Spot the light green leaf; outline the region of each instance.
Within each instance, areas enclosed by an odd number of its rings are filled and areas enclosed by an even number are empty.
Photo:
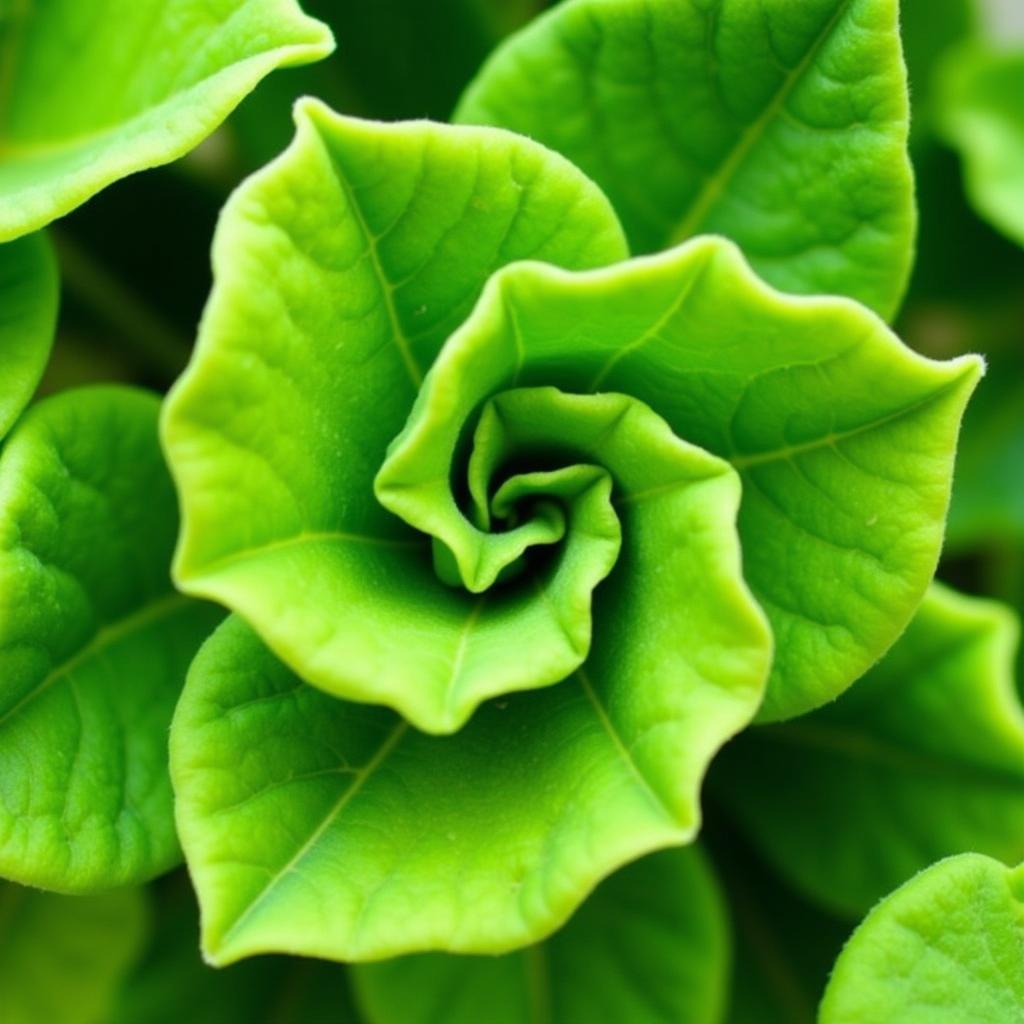
[[[837,962],[820,1011],[820,1024],[983,1024],[1017,1024],[1024,1016],[1024,868],[1011,869],[982,855],[965,854],[938,863],[903,886],[876,907],[852,937]]]
[[[173,824],[166,749],[167,726],[190,659],[217,619],[215,611],[174,593],[167,571],[178,524],[172,487],[157,444],[157,397],[121,388],[95,388],[62,393],[37,405],[23,417],[0,453],[0,874],[26,884],[66,891],[104,889],[145,879],[171,867],[180,857]]]
[[[329,29],[302,14],[295,0],[115,0],[52,0],[5,5],[0,21],[0,242],[30,232],[65,214],[120,177],[177,159],[210,134],[250,90],[274,68],[321,59],[334,49]]]
[[[939,130],[948,142],[959,151],[964,161],[967,192],[976,209],[997,228],[1019,243],[1024,244],[1024,103],[1024,50],[994,51],[979,45],[959,49],[947,59],[941,79],[941,112]]]
[[[629,716],[643,717],[646,710],[609,702],[581,676],[549,689],[488,702],[456,736],[435,738],[416,731],[388,710],[340,701],[304,684],[275,659],[243,623],[233,616],[211,637],[196,659],[172,727],[171,750],[179,829],[203,910],[203,949],[212,963],[225,964],[254,953],[276,951],[351,960],[376,959],[424,949],[497,954],[541,940],[565,922],[601,878],[646,852],[687,842],[697,829],[699,768],[688,765],[687,742],[700,746],[704,694],[693,694],[694,722],[666,721],[633,744]],[[672,784],[677,811],[644,773],[655,741],[675,748],[664,762],[664,785]]]
[[[553,382],[572,392],[625,393],[655,409],[673,433],[731,462],[743,478],[744,496],[739,520],[747,579],[770,618],[778,643],[762,719],[790,718],[830,700],[870,667],[904,629],[932,577],[942,537],[959,416],[980,372],[977,359],[932,363],[906,350],[877,318],[846,300],[788,298],[758,282],[734,246],[720,239],[703,239],[664,254],[593,272],[573,275],[536,264],[508,268],[493,278],[473,316],[448,342],[424,383],[407,427],[394,444],[376,483],[379,498],[388,507],[456,552],[467,587],[476,556],[473,527],[456,514],[446,466],[471,413],[494,394]],[[588,673],[618,678],[643,672],[660,627],[664,658],[672,658],[673,635],[710,680],[729,660],[724,651],[734,640],[707,647],[723,617],[706,598],[719,576],[710,566],[691,571],[704,528],[695,532],[669,504],[677,482],[693,482],[649,445],[628,444],[634,460],[615,460],[605,435],[599,452],[572,436],[571,417],[550,408],[523,415],[521,448],[557,461],[569,450],[590,461],[608,456],[627,526],[646,548],[628,556],[630,575],[614,575],[599,593]],[[668,558],[658,541],[680,554],[668,582],[653,571]],[[648,473],[663,484],[647,520]],[[692,503],[710,517],[710,500],[695,492]],[[686,641],[672,610],[693,629],[694,639]],[[602,630],[614,630],[615,644],[601,643]],[[681,654],[666,674],[676,675],[687,655]]]
[[[0,246],[0,359],[4,368],[0,380],[0,440],[6,435],[33,395],[48,361],[56,326],[59,287],[56,265],[51,248],[44,235],[39,234]]]
[[[623,869],[602,884],[564,928],[542,944],[499,958],[456,957],[434,954],[359,966],[354,973],[357,994],[368,1024],[513,1024],[584,1022],[591,1024],[718,1024],[722,1020],[729,966],[729,940],[724,906],[712,873],[696,848],[655,854]]]
[[[702,233],[720,233],[737,242],[762,278],[785,291],[850,295],[888,317],[896,311],[910,271],[914,230],[913,185],[907,152],[908,99],[899,41],[897,0],[712,0],[567,0],[502,45],[461,100],[457,120],[508,127],[537,139],[571,158],[607,192],[621,217],[635,252],[652,252]]]
[[[996,603],[965,597],[936,584],[903,637],[883,661],[834,704],[798,721],[750,732],[727,750],[716,767],[716,795],[730,806],[767,857],[793,885],[835,910],[858,917],[882,896],[940,857],[967,851],[986,853],[1014,865],[1024,858],[1024,717],[1012,674],[1019,629],[1013,613]]]
[[[393,704],[426,730],[450,731],[463,721],[484,693],[456,686],[463,662],[472,676],[496,633],[521,646],[523,640],[501,623],[531,629],[556,648],[553,682],[578,665],[579,631],[565,636],[546,604],[534,597],[486,602],[438,583],[430,564],[429,544],[375,502],[372,484],[388,445],[404,424],[422,377],[444,340],[466,318],[491,271],[525,255],[581,268],[610,262],[626,255],[620,229],[603,195],[564,160],[523,139],[490,129],[454,128],[423,123],[387,126],[341,118],[310,102],[298,109],[298,138],[286,155],[239,190],[226,208],[215,241],[216,286],[207,310],[195,359],[166,405],[163,436],[181,495],[184,523],[175,576],[183,589],[220,600],[243,615],[281,657],[306,679],[338,695]],[[583,565],[587,585],[573,592],[581,599],[607,570]],[[560,528],[553,519],[544,529],[553,540]],[[605,553],[616,540],[606,529]]]
[[[70,897],[41,892],[0,882],[0,1020],[7,1024],[105,1024],[117,988],[137,958],[144,940],[147,908],[140,890],[131,889],[90,896]]]
[[[345,969],[334,964],[285,957],[263,958],[218,971],[203,963],[198,948],[199,920],[194,898],[184,876],[171,876],[153,888],[155,928],[138,966],[121,985],[112,1011],[102,1024],[308,1024],[359,1024],[361,1019],[354,1008]]]

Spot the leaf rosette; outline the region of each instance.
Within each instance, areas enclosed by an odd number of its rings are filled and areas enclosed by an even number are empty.
[[[785,297],[760,281],[731,242],[703,237],[660,255],[630,260],[618,222],[602,192],[561,156],[501,129],[359,122],[302,101],[295,144],[238,190],[224,211],[213,249],[216,280],[193,363],[164,407],[163,438],[182,501],[183,528],[174,571],[183,590],[220,601],[239,614],[210,638],[193,667],[171,734],[179,829],[202,904],[205,954],[217,963],[269,949],[357,960],[428,949],[495,953],[539,940],[561,925],[602,877],[645,852],[690,841],[699,826],[699,783],[714,752],[754,717],[790,718],[839,694],[893,643],[919,603],[938,559],[959,417],[980,372],[976,359],[937,364],[907,351],[876,316],[849,300]]]

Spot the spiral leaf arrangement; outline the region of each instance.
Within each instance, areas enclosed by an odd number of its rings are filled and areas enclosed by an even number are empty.
[[[182,501],[183,531],[175,566],[179,586],[238,612],[206,644],[194,665],[171,732],[179,830],[204,910],[204,949],[215,963],[270,949],[357,960],[427,949],[498,953],[540,939],[561,925],[602,877],[643,853],[688,842],[699,828],[699,783],[715,750],[754,718],[785,720],[838,695],[894,642],[919,602],[937,563],[959,417],[980,373],[974,358],[939,364],[907,351],[876,316],[849,300],[785,297],[760,281],[732,244],[712,236],[632,261],[609,203],[583,173],[540,145],[497,129],[357,122],[304,100],[293,146],[236,192],[223,213],[214,248],[216,281],[194,360],[165,407],[162,435]]]

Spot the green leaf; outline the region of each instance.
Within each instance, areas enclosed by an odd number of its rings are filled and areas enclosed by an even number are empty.
[[[193,666],[172,727],[171,754],[179,829],[203,912],[203,952],[216,965],[271,950],[347,960],[373,959],[430,949],[497,954],[543,939],[567,920],[597,882],[623,864],[649,851],[687,842],[697,829],[699,767],[688,764],[687,742],[703,745],[701,707],[691,723],[668,721],[631,749],[629,708],[606,704],[582,676],[542,691],[489,702],[453,737],[432,737],[416,731],[388,710],[340,701],[304,684],[276,660],[240,620],[232,616],[206,643]],[[680,809],[675,813],[644,773],[655,741],[675,745],[663,773]]]
[[[321,59],[334,49],[329,29],[302,14],[294,0],[121,0],[114,7],[99,0],[49,0],[45,3],[19,3],[0,14],[0,55],[4,71],[0,87],[0,242],[30,232],[65,214],[120,177],[177,159],[210,134],[249,91],[274,68]]]
[[[56,263],[45,235],[39,234],[0,246],[0,357],[4,369],[0,382],[0,440],[6,435],[33,395],[48,361],[56,327],[59,287]]]
[[[59,896],[0,882],[0,1019],[6,1024],[93,1024],[106,1020],[117,988],[139,954],[145,936],[146,907],[141,890],[131,889],[83,897]]]
[[[1024,143],[1024,50],[994,52],[979,44],[959,50],[946,61],[941,82],[941,116],[939,129],[947,141],[959,151],[964,161],[968,195],[979,213],[1010,238],[1024,244]]]
[[[121,986],[111,1013],[103,1019],[103,1024],[260,1024],[357,1024],[361,1019],[353,1006],[347,976],[339,965],[285,957],[264,958],[220,971],[203,964],[197,946],[199,923],[193,896],[184,877],[173,875],[153,890],[156,928],[139,964]]]
[[[712,873],[696,848],[655,854],[615,874],[598,888],[565,928],[543,943],[500,958],[456,957],[434,954],[358,966],[353,977],[367,1024],[477,1024],[525,1024],[567,1022],[650,1024],[717,1024],[722,1020],[729,965],[729,940],[724,906]]]
[[[743,477],[744,495],[739,521],[748,583],[769,615],[778,643],[762,719],[788,718],[817,706],[839,693],[878,659],[908,622],[932,576],[941,542],[959,416],[980,372],[978,360],[933,363],[907,351],[879,320],[848,301],[787,298],[758,282],[734,246],[720,239],[703,239],[662,255],[575,276],[536,264],[508,268],[493,277],[475,313],[447,344],[424,383],[406,429],[393,445],[376,485],[383,504],[455,551],[473,528],[456,515],[445,468],[470,412],[501,391],[553,382],[570,391],[625,393],[657,410],[673,433],[731,462]],[[709,670],[728,661],[724,654],[699,654],[697,645],[711,642],[721,615],[707,599],[719,575],[709,567],[684,571],[685,549],[706,533],[686,525],[669,500],[687,501],[686,491],[671,493],[686,474],[672,468],[653,446],[630,443],[630,471],[608,451],[608,437],[589,447],[571,434],[570,418],[550,408],[526,413],[521,446],[557,461],[569,447],[586,461],[608,458],[628,523],[645,550],[628,554],[631,576],[613,576],[600,593],[588,674],[633,676],[632,653],[649,665],[652,630],[664,628],[664,657],[671,658],[672,636]],[[649,474],[663,483],[649,519],[643,514]],[[669,556],[659,543],[680,556],[667,582],[653,573]],[[470,545],[458,556],[467,585],[476,550]],[[673,610],[695,630],[689,642],[667,615]],[[600,641],[602,628],[615,631],[614,657]],[[710,498],[694,493],[693,506],[711,515]]]
[[[1024,858],[1024,717],[1013,679],[1013,664],[1020,630],[1012,612],[999,604],[962,596],[936,584],[903,637],[883,661],[834,704],[798,721],[750,732],[727,750],[716,766],[716,794],[731,807],[757,845],[791,883],[826,906],[857,918],[882,896],[937,859],[955,853],[975,850],[1014,864]]]
[[[876,907],[852,937],[837,962],[820,1010],[820,1024],[960,1024],[967,1021],[991,1024],[1016,1024],[1024,1013],[1024,868],[1012,870],[982,855],[965,854],[938,863],[910,881]]]
[[[914,230],[913,185],[907,152],[908,98],[897,25],[898,0],[747,0],[727,4],[680,0],[567,0],[507,41],[487,63],[460,103],[458,121],[499,125],[527,134],[565,154],[602,186],[619,212],[635,252],[652,252],[702,233],[719,233],[736,241],[763,279],[788,292],[848,294],[888,317],[896,311],[910,271]]]
[[[523,139],[490,129],[454,128],[423,123],[388,126],[342,118],[308,102],[299,107],[297,140],[284,157],[241,188],[227,206],[215,241],[216,282],[193,363],[169,399],[164,416],[164,440],[180,491],[185,520],[175,576],[185,590],[217,599],[240,612],[302,677],[338,695],[396,705],[420,726],[438,732],[458,727],[481,697],[443,686],[464,661],[474,674],[474,649],[505,622],[530,627],[530,619],[561,653],[562,676],[578,665],[578,636],[565,637],[543,602],[533,598],[487,603],[438,583],[425,552],[430,548],[373,499],[373,481],[389,444],[405,422],[423,374],[447,336],[466,318],[492,270],[527,255],[575,267],[592,267],[626,255],[620,229],[603,196],[564,160]],[[605,574],[583,566],[591,585]]]
[[[143,880],[170,868],[178,859],[166,749],[167,726],[190,659],[217,619],[215,611],[174,593],[167,571],[178,524],[172,487],[157,444],[157,397],[127,389],[102,387],[64,393],[40,403],[23,417],[0,453],[0,874],[23,883],[64,891],[104,889]]]

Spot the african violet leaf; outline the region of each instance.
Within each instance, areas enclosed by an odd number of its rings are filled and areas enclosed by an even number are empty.
[[[6,1024],[92,1024],[106,1020],[118,986],[136,960],[144,940],[147,917],[143,891],[125,888],[111,893],[73,897],[57,895],[0,882],[0,1019]]]
[[[302,14],[295,0],[191,0],[49,0],[45,3],[7,4],[0,16],[0,64],[4,68],[0,104],[0,241],[16,238],[65,214],[120,177],[177,159],[211,133],[250,90],[274,68],[324,58],[334,47],[328,28]]]
[[[539,1021],[597,1024],[718,1024],[722,1020],[729,966],[729,939],[722,899],[707,862],[697,849],[662,851],[629,866],[603,883],[564,928],[545,942],[499,958],[461,957],[431,954],[359,966],[353,970],[356,990],[367,1024],[481,1024],[534,1024]]]
[[[339,965],[284,957],[262,958],[219,971],[203,963],[197,945],[199,923],[194,898],[184,876],[170,876],[153,887],[155,928],[138,964],[120,987],[113,1007],[102,1024],[310,1024],[360,1024],[361,1020],[354,1007],[345,969]]]
[[[896,311],[910,270],[914,229],[913,184],[907,152],[908,99],[898,31],[898,0],[743,0],[733,3],[686,0],[567,0],[500,46],[465,95],[456,115],[461,122],[500,125],[536,138],[572,159],[606,191],[621,217],[635,252],[655,251],[701,233],[719,233],[736,241],[763,279],[788,292],[850,295],[887,317]]]
[[[968,1021],[989,1024],[1017,1024],[1024,1016],[1024,868],[1011,869],[982,855],[964,854],[938,863],[911,880],[876,907],[851,938],[837,962],[820,1010],[819,1024],[961,1024]]]
[[[6,435],[34,393],[47,363],[55,332],[58,302],[58,275],[52,251],[44,235],[38,234],[0,245],[0,360],[3,370],[0,380],[0,440]]]
[[[959,595],[935,584],[906,633],[882,662],[832,705],[799,720],[750,732],[726,751],[717,766],[715,793],[731,807],[756,843],[784,876],[824,905],[856,917],[920,869],[949,854],[974,850],[1016,865],[1024,856],[1024,716],[1012,673],[1019,630],[1014,614],[1000,604]]]
[[[178,860],[166,750],[168,723],[190,659],[217,619],[215,611],[174,593],[168,571],[177,522],[173,490],[157,444],[157,397],[123,388],[99,387],[64,393],[41,402],[24,415],[0,452],[0,875],[28,884],[64,891],[104,889],[148,878],[172,866]]]
[[[1015,241],[1024,244],[1024,87],[1024,50],[992,51],[980,45],[965,47],[947,60],[941,82],[942,98],[940,132],[963,156],[967,191],[977,210],[994,225]]]

